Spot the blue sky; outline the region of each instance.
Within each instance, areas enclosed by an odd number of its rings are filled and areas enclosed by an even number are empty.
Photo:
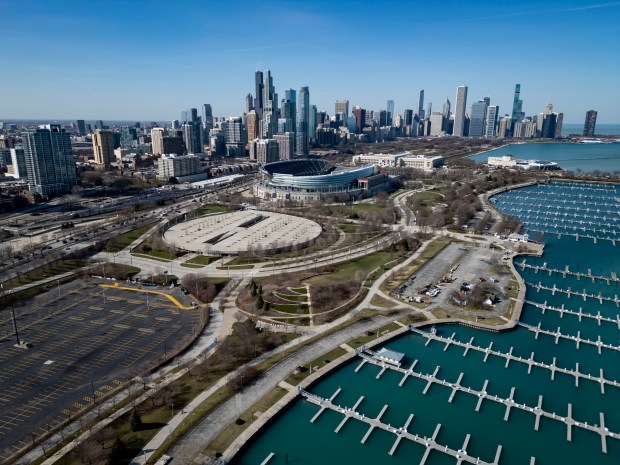
[[[370,109],[383,109],[387,99],[394,99],[397,114],[416,105],[418,89],[423,88],[434,109],[440,109],[447,96],[454,106],[456,85],[468,85],[468,111],[472,102],[489,95],[493,104],[500,104],[500,114],[511,112],[514,84],[521,83],[523,110],[529,115],[542,112],[547,102],[565,114],[565,123],[583,123],[586,110],[597,109],[599,123],[620,123],[620,1],[524,0],[517,2],[481,1],[372,1],[358,0],[302,1],[77,0],[0,0],[2,58],[0,118],[21,118],[170,120],[179,118],[181,110],[210,102],[217,117],[243,113],[245,94],[254,91],[254,72],[260,62],[263,70],[271,69],[280,99],[285,89],[309,85],[311,102],[332,115],[336,98]]]

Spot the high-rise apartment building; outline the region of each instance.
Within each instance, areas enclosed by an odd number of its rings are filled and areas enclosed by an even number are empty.
[[[243,130],[242,117],[232,117],[227,119],[226,132],[226,155],[230,157],[238,157],[244,155],[245,139],[245,135]]]
[[[204,149],[203,146],[203,140],[202,129],[200,124],[196,122],[188,122],[183,124],[181,128],[183,136],[183,140],[188,154],[202,153]]]
[[[335,105],[335,115],[340,114],[338,113],[343,114],[347,119],[349,115],[349,100],[336,100]]]
[[[107,168],[110,166],[115,157],[114,154],[114,144],[112,132],[108,130],[97,129],[94,133],[92,139],[95,164],[102,165]]]
[[[470,116],[469,137],[481,137],[484,135],[485,123],[487,108],[487,102],[484,100],[480,100],[480,101],[473,103],[471,109]]]
[[[265,164],[274,162],[278,161],[279,155],[279,151],[278,142],[274,139],[258,139],[260,140],[254,141],[255,145],[256,155],[256,159],[259,164]]]
[[[161,155],[165,153],[163,145],[163,138],[165,134],[165,128],[152,128],[151,131],[151,144],[152,148],[151,150],[154,155]]]
[[[512,126],[512,118],[508,116],[503,116],[505,117],[500,118],[497,131],[497,137],[500,138],[504,138],[509,136],[510,129]]]
[[[588,137],[594,137],[595,132],[595,128],[597,116],[597,111],[593,110],[589,110],[586,114],[584,126],[583,136]]]
[[[454,118],[454,124],[453,135],[461,137],[465,135],[465,112],[467,96],[467,86],[458,86],[456,96],[456,104]]]
[[[24,149],[20,147],[10,148],[10,153],[12,169],[12,174],[14,178],[21,179],[27,179],[27,174],[26,161],[25,156]]]
[[[259,123],[258,116],[255,110],[251,110],[247,115],[246,120],[247,136],[247,140],[250,141],[258,138],[259,134]]]
[[[72,153],[70,137],[60,125],[53,124],[40,126],[35,130],[22,133],[22,137],[29,191],[38,193],[46,198],[55,195],[70,193],[77,182],[75,162]]]
[[[309,137],[310,143],[314,143],[316,140],[317,118],[318,111],[316,105],[310,105],[309,122]]]
[[[559,114],[558,112],[556,119],[555,138],[560,138],[561,136],[563,121],[564,114],[560,112]]]
[[[291,160],[295,152],[294,150],[295,144],[295,133],[291,132],[286,132],[274,135],[274,140],[276,140],[278,145],[279,160]]]
[[[418,103],[417,114],[422,121],[425,117],[424,110],[424,91],[423,89],[419,91],[418,99]],[[429,116],[430,116],[430,111],[428,112]]]
[[[496,135],[496,129],[498,120],[499,106],[495,105],[488,106],[484,135],[485,138],[494,138]]]
[[[137,132],[134,127],[126,126],[122,126],[120,129],[120,148],[125,150],[129,150],[134,147],[134,144],[137,139]]]
[[[523,102],[520,98],[520,84],[515,84],[515,91],[513,99],[512,118],[512,123],[514,124],[521,121],[525,118],[525,114],[522,110],[522,106]]]
[[[293,89],[286,89],[285,92],[285,97],[282,102],[281,111],[281,117],[290,120],[289,125],[288,131],[296,132],[297,114],[297,92]]]
[[[163,155],[158,161],[158,178],[167,181],[173,177],[177,177],[188,176],[200,173],[201,169],[199,158],[194,155],[187,155],[183,156],[175,155]]]
[[[164,136],[162,140],[162,154],[174,154],[181,155],[186,152],[182,136]]]
[[[297,122],[296,127],[297,131],[296,150],[296,154],[300,156],[309,156],[309,121],[310,117],[309,88],[305,86],[300,88],[297,101]]]

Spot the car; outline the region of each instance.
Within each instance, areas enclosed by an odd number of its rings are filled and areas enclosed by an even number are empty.
[[[158,285],[152,282],[144,282],[142,283],[144,286],[151,287],[155,287]]]

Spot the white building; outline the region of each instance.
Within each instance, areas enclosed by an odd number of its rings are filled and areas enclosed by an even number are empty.
[[[500,168],[519,168],[527,170],[544,171],[549,171],[561,169],[557,163],[548,161],[536,160],[529,160],[517,159],[511,155],[504,155],[500,157],[488,157],[487,165]]]
[[[420,169],[430,171],[443,165],[444,159],[440,156],[428,156],[412,154],[411,152],[403,152],[396,154],[375,154],[373,153],[357,155],[352,157],[352,162],[359,164],[367,164],[372,163],[378,166],[389,167],[404,167]]]
[[[171,154],[167,155],[162,155],[158,162],[158,178],[164,180],[168,180],[172,177],[180,177],[202,173],[200,162],[198,157],[194,155],[179,156],[175,154]]]

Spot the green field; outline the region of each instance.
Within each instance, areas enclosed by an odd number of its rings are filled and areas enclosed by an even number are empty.
[[[180,264],[183,266],[193,268],[201,268],[219,259],[219,257],[206,256],[202,255],[198,255]]]
[[[106,251],[114,253],[119,252],[123,250],[142,235],[154,227],[156,225],[151,224],[133,230],[114,238],[109,240],[106,244],[105,249]]]
[[[364,277],[371,271],[381,266],[394,258],[394,254],[389,252],[377,252],[335,265],[337,272],[324,274],[310,278],[304,281],[310,284],[320,285],[331,284],[335,282],[351,280],[359,271]]]

